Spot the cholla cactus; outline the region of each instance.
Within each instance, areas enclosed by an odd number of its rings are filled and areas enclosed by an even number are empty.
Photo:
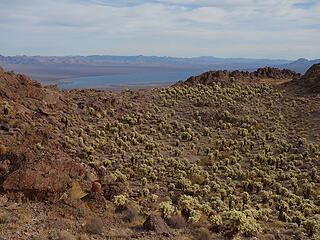
[[[315,234],[319,231],[320,227],[320,215],[315,215],[317,216],[312,219],[308,219],[302,223],[303,226],[305,230],[309,237],[313,236]]]
[[[213,226],[214,227],[221,225],[223,223],[222,221],[222,217],[219,215],[213,215],[209,216],[208,220]]]
[[[113,203],[117,206],[115,207],[120,207],[125,205],[126,204],[128,200],[126,196],[122,194],[118,195],[117,195],[113,197]]]
[[[261,232],[262,230],[260,226],[252,216],[248,216],[244,213],[240,211],[236,211],[234,210],[226,213],[225,216],[226,221],[231,229],[235,232],[238,232],[245,235],[246,236],[251,236],[252,234]]]
[[[201,207],[202,212],[206,214],[207,215],[211,213],[212,211],[212,207],[211,209],[210,203],[207,202],[207,203],[202,204]]]
[[[191,212],[191,210],[197,209],[201,206],[200,205],[197,199],[191,196],[183,195],[182,195],[179,200],[179,203],[178,203],[181,209],[189,213]]]
[[[159,196],[155,194],[151,194],[150,198],[152,202],[157,202],[159,197],[157,197]]]
[[[123,174],[117,169],[113,175],[114,180],[120,182],[126,182],[127,180],[127,179],[126,175]]]
[[[145,186],[147,185],[147,177],[146,179],[145,177],[141,179],[142,185]]]
[[[244,204],[248,204],[250,200],[250,195],[246,192],[244,192],[242,196],[243,205]]]
[[[86,146],[84,149],[85,152],[89,155],[94,153],[95,151],[95,149],[91,146]]]
[[[147,188],[143,188],[142,191],[143,196],[148,197],[150,193],[150,190]]]
[[[176,187],[174,183],[170,183],[168,186],[168,190],[174,190]]]
[[[209,135],[211,131],[211,129],[207,127],[204,127],[203,132],[204,137],[205,136],[209,136]]]
[[[201,211],[197,210],[191,210],[189,214],[188,221],[192,223],[200,222],[198,221],[200,220],[202,215]]]
[[[3,113],[6,115],[8,115],[10,112],[12,108],[12,107],[9,103],[5,101],[4,103],[3,101],[3,106],[4,104],[3,109]]]
[[[173,206],[171,201],[167,201],[165,202],[161,202],[159,205],[159,211],[160,211],[163,218],[168,218],[174,214],[175,214],[176,210],[174,206]]]

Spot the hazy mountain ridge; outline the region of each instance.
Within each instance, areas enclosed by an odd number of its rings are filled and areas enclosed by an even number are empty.
[[[299,58],[299,59],[290,63],[286,64],[282,65],[284,66],[279,66],[282,68],[286,68],[297,72],[302,73],[304,74],[311,66],[315,64],[320,63],[320,59],[309,60],[304,58]]]
[[[79,56],[28,56],[24,55],[18,56],[4,56],[0,55],[0,64],[8,71],[12,70],[21,73],[26,73],[34,79],[44,83],[48,81],[55,81],[60,79],[93,76],[97,76],[119,74],[142,73],[173,72],[187,72],[201,70],[201,71],[218,70],[239,70],[254,71],[259,68],[267,67],[276,67],[284,69],[288,69],[296,71],[303,74],[312,64],[320,62],[319,58],[315,60],[299,59],[293,62],[283,59],[261,59],[239,58],[219,58],[211,56],[205,56],[185,58],[162,56],[164,57],[139,55],[137,56],[121,56],[101,55]]]
[[[117,63],[122,63],[126,64],[131,63],[147,63],[184,64],[188,63],[197,64],[212,64],[214,65],[219,63],[232,64],[285,64],[290,62],[289,60],[279,59],[261,59],[239,58],[218,58],[210,56],[205,56],[185,58],[162,56],[164,57],[154,56],[145,56],[141,55],[135,56],[123,56],[101,55],[79,56],[28,56],[24,55],[20,56],[0,56],[0,61],[4,63],[19,64],[31,64],[35,63],[48,64],[59,64],[63,63],[78,64],[94,64]]]

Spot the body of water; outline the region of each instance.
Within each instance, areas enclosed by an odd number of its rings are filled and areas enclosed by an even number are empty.
[[[129,74],[111,75],[90,77],[86,77],[67,79],[63,79],[59,81],[62,84],[58,84],[59,87],[64,89],[77,88],[89,88],[98,87],[115,86],[132,85],[137,84],[160,83],[166,83],[170,82],[172,83],[177,82],[181,80],[185,80],[191,76],[195,76],[205,72],[205,70],[201,71],[185,72],[171,72],[149,73]]]

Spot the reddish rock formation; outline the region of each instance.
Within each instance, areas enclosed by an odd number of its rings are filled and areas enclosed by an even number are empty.
[[[47,155],[42,158],[37,159],[29,153],[24,156],[29,159],[22,159],[18,162],[11,161],[11,172],[5,179],[2,186],[5,190],[33,191],[40,192],[60,192],[66,190],[67,187],[71,185],[72,181],[82,181],[84,177],[85,169],[81,164],[77,163],[64,154],[59,153],[55,154],[50,152],[51,158]]]
[[[42,87],[39,83],[24,75],[11,72],[5,72],[0,67],[0,109],[3,113],[0,117],[0,136],[3,141],[0,146],[0,185],[6,190],[30,191],[46,193],[47,192],[53,192],[57,193],[65,190],[70,185],[72,181],[79,181],[83,185],[88,185],[89,190],[91,187],[91,182],[84,179],[84,174],[88,170],[64,153],[63,148],[64,143],[59,136],[52,134],[52,122],[57,128],[63,128],[64,124],[60,120],[65,119],[63,111],[71,112],[69,104],[64,98],[59,90],[53,87]],[[11,144],[5,141],[12,135],[18,136],[22,135],[29,136]],[[41,123],[35,127],[35,122]],[[64,104],[60,103],[64,100]]]
[[[222,71],[210,71],[202,74],[198,76],[194,76],[189,78],[184,82],[179,82],[173,86],[185,85],[192,86],[198,84],[210,85],[214,82],[218,82],[223,85],[232,83],[236,81],[243,81],[250,82],[257,81],[260,79],[292,79],[300,76],[300,74],[290,70],[286,69],[281,70],[276,68],[267,67],[263,68],[260,68],[253,72],[243,71],[236,70],[231,72],[226,70]]]
[[[27,99],[28,98],[36,99],[39,100],[43,99],[44,95],[44,91],[42,89],[41,85],[37,82],[26,76],[21,74],[16,74],[12,72],[3,72],[3,69],[0,69],[0,96],[11,100],[18,101],[22,101]]]

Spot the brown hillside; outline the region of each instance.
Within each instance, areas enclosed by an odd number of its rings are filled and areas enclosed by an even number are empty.
[[[1,172],[0,182],[4,190],[19,190],[34,195],[31,197],[36,198],[38,193],[45,196],[50,193],[55,193],[63,191],[67,185],[72,182],[71,174],[74,179],[80,178],[84,169],[61,150],[63,147],[62,139],[53,132],[55,128],[61,130],[65,127],[67,119],[66,114],[70,115],[71,107],[67,102],[65,98],[59,90],[53,87],[44,88],[39,83],[24,75],[11,72],[5,72],[0,68],[0,144],[7,149],[4,153],[0,154],[0,174]]]
[[[185,85],[192,86],[199,84],[209,85],[218,82],[224,85],[232,83],[236,81],[249,82],[256,82],[262,79],[272,79],[276,80],[287,79],[292,79],[300,76],[300,74],[290,70],[286,69],[281,70],[276,68],[268,67],[260,68],[253,72],[243,71],[230,71],[232,72],[226,70],[222,71],[210,71],[197,76],[190,77],[190,78],[183,82],[178,82],[175,86]]]
[[[20,100],[24,101],[28,98],[31,98],[41,100],[43,99],[44,93],[41,89],[41,88],[40,84],[26,76],[21,74],[16,74],[12,72],[4,72],[2,68],[0,70],[0,96],[11,100],[16,101]]]
[[[296,73],[285,70],[261,69],[253,73],[220,71],[206,73],[171,87],[145,90],[116,92],[88,89],[62,91],[54,87],[44,87],[26,76],[4,71],[0,67],[0,239],[19,240],[94,240],[116,239],[173,240],[218,239],[258,239],[264,240],[285,239],[320,240],[320,133],[320,94],[293,95],[287,88],[276,87],[262,81],[267,77],[273,83],[279,80],[296,77]]]

